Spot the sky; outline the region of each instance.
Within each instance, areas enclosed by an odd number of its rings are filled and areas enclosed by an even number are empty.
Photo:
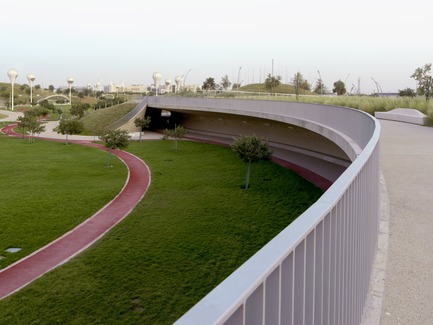
[[[74,78],[74,86],[102,84],[153,84],[152,74],[157,71],[161,73],[162,79],[174,81],[176,76],[186,76],[186,84],[201,84],[211,76],[218,84],[226,74],[232,83],[240,82],[244,84],[263,82],[268,73],[282,76],[282,83],[289,83],[295,73],[300,72],[312,85],[321,77],[326,87],[331,90],[335,81],[343,80],[348,91],[360,88],[363,94],[377,91],[375,80],[383,92],[396,92],[400,89],[415,88],[416,84],[410,76],[417,68],[433,61],[433,45],[432,34],[433,2],[426,0],[403,1],[399,0],[284,0],[222,0],[209,2],[194,0],[173,1],[103,0],[21,0],[2,3],[0,25],[0,82],[10,82],[6,72],[12,67],[18,71],[17,83],[27,83],[27,75],[32,72],[36,78],[34,83],[46,88],[50,85],[66,87],[68,78]]]

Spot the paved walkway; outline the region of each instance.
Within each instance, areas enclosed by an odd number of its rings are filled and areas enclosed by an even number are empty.
[[[130,213],[130,212],[143,197],[150,183],[150,172],[148,168],[142,160],[126,152],[119,150],[113,150],[113,154],[120,158],[128,168],[128,178],[121,192],[110,202],[94,215],[72,230],[56,240],[28,256],[0,271],[0,300],[25,286],[35,279],[52,269],[64,263],[85,249],[97,240]],[[106,150],[106,148],[98,144],[92,143],[86,139],[74,140],[70,141],[80,144],[95,147],[102,150]],[[10,128],[3,128],[2,131],[14,135]]]
[[[0,109],[0,114],[4,115],[8,116],[7,117],[0,119],[0,122],[11,122],[16,121],[19,116],[23,115],[23,113],[19,112],[4,110]]]
[[[388,190],[390,207],[390,230],[385,288],[381,320],[382,325],[414,324],[433,325],[433,178],[432,174],[433,162],[433,128],[397,122],[381,120],[382,131],[381,142],[381,167]]]

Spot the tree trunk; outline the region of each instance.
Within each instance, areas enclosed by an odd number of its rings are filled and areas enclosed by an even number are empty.
[[[249,160],[247,166],[246,179],[245,186],[245,190],[248,190],[249,188],[249,182],[250,174],[251,160]]]
[[[110,160],[112,151],[112,147],[110,147],[108,151],[107,163],[106,167],[110,167]]]

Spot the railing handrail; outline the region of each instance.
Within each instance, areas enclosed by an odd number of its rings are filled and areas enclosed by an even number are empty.
[[[329,254],[334,253],[333,248],[341,254],[330,258],[329,274],[333,268],[342,272],[336,264],[338,260],[345,258],[354,259],[349,249],[359,255],[358,259],[345,266],[348,272],[354,268],[352,264],[361,263],[367,275],[359,274],[361,271],[352,271],[346,278],[350,277],[358,281],[363,280],[355,297],[350,298],[359,302],[356,306],[349,306],[356,311],[350,316],[351,324],[357,324],[359,317],[359,310],[364,304],[363,298],[368,290],[368,282],[364,278],[370,274],[373,253],[377,236],[378,201],[376,191],[378,184],[378,146],[380,134],[380,126],[376,119],[363,112],[341,107],[316,104],[271,102],[267,101],[250,101],[246,103],[239,100],[214,100],[170,98],[153,98],[148,102],[151,107],[169,108],[174,106],[206,111],[215,110],[221,112],[267,118],[273,117],[289,123],[298,123],[302,120],[312,122],[330,130],[336,130],[347,136],[349,142],[354,141],[361,150],[353,160],[351,164],[326,192],[306,211],[233,273],[175,323],[179,325],[190,324],[221,324],[231,318],[237,319],[237,311],[242,310],[240,318],[248,318],[246,310],[248,300],[261,287],[265,287],[267,278],[276,270],[281,273],[282,264],[291,254],[295,255],[295,251],[303,242],[300,258],[305,264],[307,239],[312,232],[316,242],[316,227],[320,224],[324,225],[326,217],[329,223],[332,217],[335,224],[334,237],[344,230],[339,222],[350,227],[351,233],[355,231],[353,223],[363,222],[362,229],[371,233],[364,234],[372,241],[365,244],[350,241],[350,235],[343,233],[338,243],[347,242],[349,248],[336,247],[337,239],[329,239]],[[329,318],[350,319],[346,312],[336,311],[340,308],[333,303]],[[348,287],[354,283],[343,282],[340,286],[349,291]],[[336,289],[332,294],[335,300],[342,299]],[[364,220],[358,221],[353,215],[362,215]],[[307,278],[305,266],[299,268],[304,269],[303,279]],[[331,302],[320,302],[329,307]],[[325,287],[320,283],[322,294]],[[265,299],[263,294],[259,294],[260,299]],[[349,206],[347,201],[355,202]],[[293,266],[293,273],[298,269]],[[343,211],[351,211],[350,215]],[[334,282],[341,280],[332,278]],[[344,251],[346,255],[342,254],[340,250]],[[304,301],[306,290],[304,287]],[[330,278],[335,276],[327,274]]]

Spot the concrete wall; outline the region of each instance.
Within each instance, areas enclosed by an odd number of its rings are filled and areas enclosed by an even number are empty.
[[[268,141],[275,156],[289,162],[303,167],[331,181],[335,181],[358,155],[365,144],[365,135],[361,133],[359,129],[350,125],[356,111],[349,109],[332,106],[298,103],[267,101],[204,99],[149,97],[146,104],[153,109],[162,109],[176,113],[176,120],[171,124],[181,124],[187,128],[189,137],[227,144],[232,143],[234,138],[243,135],[256,135]],[[352,130],[354,134],[347,136],[347,130]],[[366,129],[366,134],[371,130]],[[361,119],[365,118],[361,113]]]

